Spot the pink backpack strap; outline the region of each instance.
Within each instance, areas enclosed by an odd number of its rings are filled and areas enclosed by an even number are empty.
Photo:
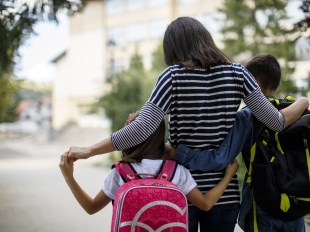
[[[170,181],[173,179],[177,167],[177,163],[175,161],[171,160],[164,160],[157,174],[157,179],[161,179],[165,180]],[[115,165],[116,170],[119,172],[125,183],[132,180],[137,179],[141,179],[141,177],[137,174],[135,170],[130,163],[126,163],[116,162]]]
[[[123,179],[125,183],[132,180],[136,179],[140,179],[136,174],[136,172],[132,166],[128,163],[126,163],[116,162],[115,165],[116,170],[119,172]]]
[[[176,171],[177,165],[176,161],[172,160],[164,160],[160,170],[159,170],[158,174],[157,179],[163,179],[169,181],[171,181],[172,180],[174,176]]]

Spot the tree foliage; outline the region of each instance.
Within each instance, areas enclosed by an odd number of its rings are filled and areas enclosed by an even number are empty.
[[[98,110],[99,108],[103,108],[107,117],[112,121],[112,131],[115,131],[123,127],[128,114],[140,110],[148,99],[150,95],[158,76],[166,67],[163,53],[162,44],[160,44],[153,53],[152,68],[149,72],[145,70],[142,61],[142,57],[136,52],[131,58],[129,69],[110,78],[109,78],[107,83],[110,87],[110,91],[103,95],[94,106],[94,110]]]
[[[95,109],[104,108],[105,113],[107,117],[111,120],[112,124],[112,131],[116,131],[123,127],[127,118],[128,114],[140,110],[143,105],[146,101],[149,94],[152,88],[150,80],[147,74],[144,69],[141,58],[138,54],[134,54],[131,59],[130,66],[128,70],[122,73],[117,74],[113,77],[109,79],[107,84],[110,86],[110,90],[107,94],[103,95],[95,105]]]
[[[305,17],[301,20],[295,23],[294,26],[294,30],[292,31],[299,31],[303,32],[307,31],[310,27],[310,0],[302,0],[302,4],[301,4],[300,8],[304,14]]]
[[[225,0],[223,6],[220,10],[225,16],[225,23],[222,31],[224,39],[223,40],[225,47],[225,52],[235,60],[242,56],[249,59],[258,54],[263,53],[269,53],[275,56],[280,61],[282,70],[282,79],[281,86],[279,90],[283,95],[291,94],[295,94],[298,90],[293,81],[291,75],[294,71],[294,67],[289,66],[287,62],[294,60],[294,43],[285,32],[285,21],[288,17],[285,9],[288,1],[284,0],[263,0],[257,1],[253,0],[245,1],[235,1]]]
[[[69,1],[57,0],[35,1],[24,1],[4,0],[0,2],[0,80],[1,84],[0,99],[0,122],[6,121],[9,119],[7,114],[14,112],[13,107],[17,104],[16,100],[18,99],[18,83],[13,76],[14,69],[19,56],[18,53],[20,46],[28,39],[31,34],[35,33],[33,28],[36,23],[44,21],[51,21],[58,22],[57,17],[58,12],[66,10],[69,15],[71,15],[81,10],[86,3],[83,1]]]

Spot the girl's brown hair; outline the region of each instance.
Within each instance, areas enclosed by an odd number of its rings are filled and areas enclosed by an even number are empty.
[[[215,44],[211,35],[207,29],[197,20],[193,18],[187,17],[179,17],[170,24],[166,30],[164,37],[163,44],[165,63],[169,66],[178,64],[183,66],[187,68],[202,68],[207,69],[211,66],[220,62],[229,62],[230,60]]]
[[[161,159],[162,155],[164,154],[165,148],[165,122],[163,118],[159,126],[153,134],[147,139],[143,142],[133,147],[126,149],[122,150],[122,158],[121,162],[131,163],[135,162],[140,163],[142,159],[146,158],[149,159]],[[133,121],[139,116],[139,111],[133,114],[130,114],[126,122],[126,126],[127,125]]]

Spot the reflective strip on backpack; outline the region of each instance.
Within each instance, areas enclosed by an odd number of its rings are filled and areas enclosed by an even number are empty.
[[[280,154],[284,154],[283,150],[282,149],[281,145],[279,141],[278,134],[278,132],[276,132],[275,135],[275,139],[278,150],[282,153]]]
[[[310,202],[310,198],[303,198],[297,197],[296,199],[298,200]]]
[[[309,149],[308,145],[307,140],[308,139],[304,138],[304,144],[306,153],[307,165],[308,169],[309,183],[310,181],[310,158]]]
[[[259,230],[258,231],[257,216],[257,207],[253,192],[253,189],[252,191],[253,207],[253,226],[254,232],[258,232]]]
[[[290,203],[289,198],[287,195],[288,194],[282,193],[281,195],[281,199],[280,208],[283,212],[287,212],[288,211],[290,207]]]
[[[251,148],[250,155],[251,153],[250,158],[250,160],[248,174],[247,183],[250,184],[251,182],[251,178],[252,166],[252,162],[254,161],[256,149],[256,144],[255,142]]]

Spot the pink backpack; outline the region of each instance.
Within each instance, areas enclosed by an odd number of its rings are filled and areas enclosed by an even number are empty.
[[[176,185],[170,182],[173,178],[177,165],[175,161],[168,160],[163,162],[162,166],[157,174],[148,174],[140,173],[138,174],[130,164],[117,162],[115,166],[125,182],[125,184],[121,186],[116,195],[113,208],[113,212],[111,228],[111,232],[184,232],[188,231],[188,211],[187,200],[185,196]],[[146,178],[142,179],[141,175],[155,176],[155,178]]]

